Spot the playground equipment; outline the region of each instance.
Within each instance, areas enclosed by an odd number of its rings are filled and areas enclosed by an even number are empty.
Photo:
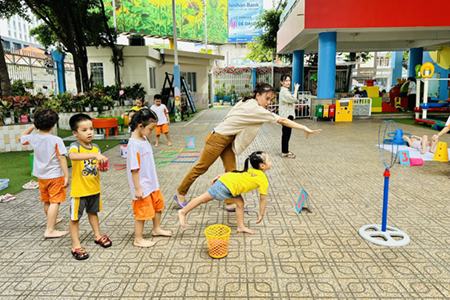
[[[435,101],[431,102],[428,101],[428,96],[430,83],[434,81],[445,81],[449,82],[450,78],[431,78],[434,74],[434,65],[429,62],[423,64],[420,68],[419,75],[423,78],[417,79],[416,90],[416,102],[415,117],[415,121],[419,123],[423,123],[431,125],[437,129],[444,127],[445,122],[428,118],[428,112],[437,112],[450,113],[450,99],[440,101],[440,102]],[[423,83],[423,97],[421,100],[421,87]]]
[[[392,148],[390,152],[384,151],[383,143],[389,136],[389,134],[394,134],[398,129],[394,122],[389,120],[390,121],[384,121],[380,126],[378,134],[378,145],[380,153],[380,158],[385,168],[383,175],[384,177],[384,187],[381,225],[375,224],[370,224],[362,226],[359,230],[359,233],[362,238],[370,242],[381,246],[396,247],[407,245],[410,241],[409,235],[397,228],[393,227],[387,225],[388,205],[389,188],[390,170],[394,165],[398,157],[398,145],[391,143]]]
[[[92,119],[93,128],[96,129],[104,129],[105,131],[105,137],[108,138],[110,129],[114,129],[114,135],[118,136],[118,120],[115,118],[96,118]]]
[[[388,137],[383,140],[383,144],[388,144],[388,145],[392,144],[397,145],[406,145],[406,143],[403,139],[403,134],[404,136],[403,130],[399,128],[396,129],[396,130],[392,132],[388,132],[387,135]]]

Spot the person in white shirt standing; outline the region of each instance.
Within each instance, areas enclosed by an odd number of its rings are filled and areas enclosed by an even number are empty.
[[[34,125],[25,130],[22,134],[20,140],[23,145],[30,145],[34,150],[33,175],[38,178],[40,195],[42,201],[44,205],[44,211],[47,217],[47,227],[44,233],[44,238],[58,238],[66,235],[69,231],[59,231],[55,229],[60,204],[66,200],[66,188],[68,184],[68,169],[66,156],[67,152],[66,148],[61,138],[53,135],[51,131],[57,123],[59,118],[56,112],[50,109],[38,110],[35,114]],[[34,129],[38,130],[36,134],[31,134]]]
[[[145,222],[149,220],[153,220],[152,236],[161,236],[170,237],[172,232],[161,228],[161,215],[164,208],[164,198],[161,192],[156,171],[152,148],[146,137],[150,134],[151,129],[156,125],[157,119],[156,113],[147,109],[141,109],[133,115],[130,125],[132,132],[131,138],[129,139],[127,157],[127,173],[132,199],[132,204],[135,220],[135,237],[133,245],[137,247],[147,248],[155,245],[156,241],[145,239],[143,235]]]
[[[293,96],[289,89],[291,85],[291,77],[287,74],[283,74],[280,81],[281,85],[279,96],[279,117],[286,118],[292,121],[295,117],[295,106],[298,102],[297,98]],[[282,125],[282,151],[281,156],[285,158],[295,158],[296,156],[295,154],[289,151],[289,141],[291,136],[292,128],[287,126]]]
[[[159,138],[162,132],[166,137],[168,146],[171,146],[172,144],[169,134],[169,122],[170,124],[169,112],[166,106],[167,105],[162,104],[161,101],[162,97],[158,94],[157,93],[154,97],[154,103],[151,107],[150,109],[155,112],[158,118],[158,120],[156,128],[156,137],[155,146],[157,147],[159,144]]]

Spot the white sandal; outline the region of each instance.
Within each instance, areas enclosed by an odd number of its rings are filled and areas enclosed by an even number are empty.
[[[25,189],[31,190],[32,189],[37,189],[39,186],[38,182],[37,182],[33,180],[32,180],[28,182],[23,185],[22,188]]]
[[[290,158],[295,159],[296,157],[296,155],[294,153],[290,152],[286,153],[282,153],[281,156],[284,158]]]

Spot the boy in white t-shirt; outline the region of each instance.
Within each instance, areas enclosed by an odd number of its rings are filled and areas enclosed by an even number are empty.
[[[47,217],[47,226],[43,236],[46,238],[58,238],[66,235],[69,231],[57,231],[55,227],[60,204],[66,200],[66,188],[68,184],[68,169],[66,157],[67,151],[62,139],[51,134],[51,130],[57,123],[59,118],[56,112],[50,109],[46,109],[35,112],[35,116],[34,125],[23,132],[20,140],[23,145],[31,145],[34,151],[33,175],[38,178],[41,201],[44,203],[44,211]],[[30,133],[35,129],[39,131],[34,134]]]
[[[172,233],[167,230],[163,230],[160,225],[161,221],[161,214],[164,208],[164,198],[159,188],[159,184],[153,156],[152,148],[146,137],[148,136],[152,128],[156,125],[157,119],[156,113],[147,109],[142,109],[133,115],[130,125],[132,132],[127,148],[127,172],[128,180],[132,197],[132,204],[135,221],[135,237],[133,245],[137,247],[152,247],[157,242],[150,240],[144,239],[143,234],[145,221],[149,220],[153,220],[152,236],[163,236],[170,237]]]
[[[158,94],[154,96],[154,103],[151,107],[150,109],[155,112],[158,118],[158,120],[156,128],[156,137],[155,146],[159,146],[159,136],[160,136],[162,132],[166,137],[168,146],[171,146],[172,144],[171,140],[169,136],[169,122],[170,124],[169,112],[166,106],[167,105],[162,104],[161,101],[161,95]]]

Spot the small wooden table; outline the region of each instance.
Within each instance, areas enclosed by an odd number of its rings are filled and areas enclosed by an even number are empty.
[[[114,130],[114,135],[117,136],[118,134],[118,122],[116,118],[95,118],[93,119],[92,120],[94,129],[104,129],[105,131],[105,137],[108,137],[110,129],[113,128]]]

